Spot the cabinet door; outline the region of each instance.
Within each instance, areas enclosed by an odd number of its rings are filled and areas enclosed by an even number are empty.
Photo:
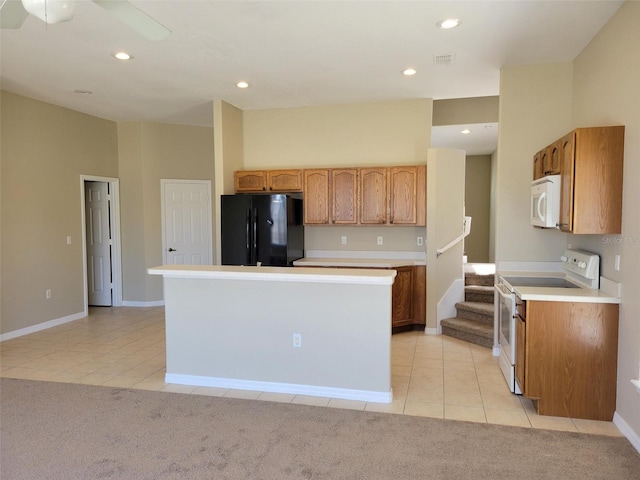
[[[417,166],[412,166],[408,167],[391,167],[389,170],[389,204],[390,208],[389,221],[390,224],[411,224],[415,225],[417,221],[416,203],[417,197],[418,171]]]
[[[236,171],[234,174],[234,182],[235,192],[259,192],[267,190],[267,176],[265,171]]]
[[[533,180],[536,180],[544,176],[544,168],[542,155],[544,151],[539,151],[534,155],[533,164]]]
[[[524,319],[519,316],[516,319],[516,344],[515,349],[516,353],[515,364],[515,376],[524,396],[528,395],[526,381],[526,357],[525,353],[526,349],[526,324]]]
[[[560,230],[570,232],[573,228],[574,174],[575,148],[575,132],[571,132],[565,136],[560,140],[560,160],[561,180],[560,205],[559,226]]]
[[[544,166],[544,175],[553,175],[560,174],[561,169],[560,160],[562,145],[562,140],[558,140],[548,147],[547,152],[546,160],[547,162]]]
[[[388,199],[387,190],[387,168],[361,168],[359,172],[360,174],[360,224],[387,224]]]
[[[409,266],[395,268],[397,274],[392,287],[392,327],[414,324],[413,315],[413,267]]]
[[[426,266],[422,266],[418,265],[413,267],[413,323],[415,324],[426,325]]]
[[[329,199],[329,169],[310,169],[304,171],[304,224],[315,225],[330,224],[330,219],[329,214],[330,210]]]
[[[269,191],[280,192],[299,192],[303,191],[303,185],[302,170],[294,169],[289,170],[267,170],[267,183]]]
[[[358,171],[354,168],[349,169],[335,169],[331,170],[331,191],[332,201],[331,214],[332,212],[331,221],[335,224],[356,224],[358,221],[357,215],[358,185]]]

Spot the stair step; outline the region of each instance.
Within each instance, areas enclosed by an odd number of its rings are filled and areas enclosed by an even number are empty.
[[[478,345],[488,348],[492,348],[493,344],[493,327],[470,320],[457,317],[440,320],[443,335],[449,336]]]
[[[493,303],[463,301],[465,302],[459,302],[455,304],[457,312],[457,317],[478,322],[484,324],[491,326],[493,329],[495,308]]]
[[[476,285],[489,286],[493,286],[495,282],[495,276],[492,274],[485,274],[469,273],[465,273],[465,285]]]
[[[474,285],[466,285],[465,288],[465,301],[474,302],[478,302],[489,303],[493,304],[494,300],[495,288],[492,286]]]

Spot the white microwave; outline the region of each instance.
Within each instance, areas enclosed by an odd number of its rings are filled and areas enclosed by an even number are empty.
[[[546,228],[556,228],[559,222],[560,204],[560,195],[561,175],[549,175],[533,181],[531,189],[530,224],[537,227]]]

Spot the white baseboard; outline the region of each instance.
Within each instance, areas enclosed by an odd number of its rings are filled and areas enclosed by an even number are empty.
[[[87,312],[79,312],[61,318],[55,319],[31,326],[16,330],[0,335],[0,342],[23,336],[60,325],[83,318],[87,316]]]
[[[425,328],[425,335],[438,335],[442,333],[440,331],[439,333],[437,328]]]
[[[448,318],[456,317],[457,311],[455,304],[464,300],[464,288],[465,284],[464,279],[456,279],[451,284],[436,306],[436,313],[438,334],[442,332],[440,324],[441,320]]]
[[[355,400],[378,403],[392,403],[392,390],[386,392],[370,391],[308,385],[246,380],[178,374],[166,373],[164,382],[174,384],[249,390],[266,392],[283,393]]]
[[[614,413],[613,422],[621,432],[629,441],[636,450],[640,453],[640,435],[634,431],[620,415],[616,412]]]
[[[145,302],[137,301],[124,301],[122,302],[122,306],[133,307],[149,307],[164,306],[165,304],[164,300],[160,300],[158,301]]]

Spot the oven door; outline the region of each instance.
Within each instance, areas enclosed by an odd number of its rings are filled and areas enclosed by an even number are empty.
[[[498,314],[499,334],[499,342],[502,355],[506,356],[509,364],[514,366],[515,362],[515,293],[511,292],[504,284],[500,283],[496,285],[496,290],[499,296],[499,300],[498,304],[499,308]]]

